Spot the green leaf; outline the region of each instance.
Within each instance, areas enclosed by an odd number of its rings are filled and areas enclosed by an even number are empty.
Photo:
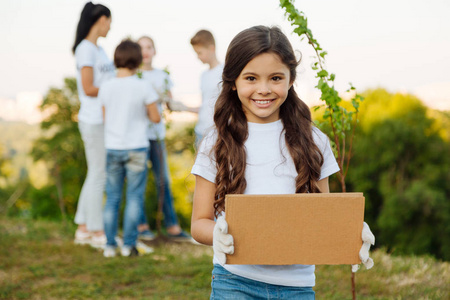
[[[322,77],[320,78],[325,77],[329,76],[328,75],[328,72],[325,70],[321,70],[321,71],[317,73],[317,77]]]

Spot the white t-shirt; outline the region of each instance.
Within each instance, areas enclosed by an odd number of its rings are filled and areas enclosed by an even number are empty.
[[[85,123],[92,124],[102,124],[103,120],[101,106],[97,98],[98,97],[91,97],[86,95],[82,86],[81,77],[81,69],[84,67],[93,67],[93,85],[98,87],[107,80],[115,76],[115,68],[113,63],[107,56],[102,47],[96,45],[89,41],[84,39],[76,48],[75,53],[77,72],[77,86],[79,99],[81,104],[78,116],[79,120]]]
[[[221,91],[222,85],[221,81],[222,81],[223,64],[219,64],[219,65],[202,73],[201,78],[201,82],[202,102],[199,110],[198,117],[198,121],[195,127],[195,133],[198,135],[204,136],[208,130],[213,127],[214,123],[213,119],[214,115],[214,107],[218,97]]]
[[[142,71],[142,78],[148,82],[158,94],[161,99],[165,92],[170,90],[173,86],[172,82],[169,75],[164,71],[160,69],[153,69],[153,70]],[[147,131],[147,136],[149,140],[163,140],[166,134],[165,123],[162,118],[160,123],[151,123]],[[161,103],[158,104],[158,109],[162,117],[163,108]]]
[[[102,84],[99,91],[98,98],[101,104],[105,109],[105,145],[106,149],[125,150],[142,148],[150,146],[147,137],[147,130],[150,123],[147,114],[146,105],[153,103],[159,99],[157,94],[148,83],[134,75],[133,76],[114,78]]]
[[[248,123],[249,136],[245,144],[247,155],[247,163],[245,174],[247,185],[244,194],[295,194],[295,179],[297,175],[296,169],[285,143],[282,120],[266,124]],[[311,287],[315,285],[314,265],[284,265],[280,266],[264,265],[231,265],[225,264],[224,268],[230,272],[247,278],[272,284],[287,286],[296,286]],[[217,138],[217,134],[215,130],[209,133],[203,140],[199,148],[196,160],[191,173],[200,176],[213,183],[217,172],[215,163],[214,154],[210,152]],[[332,152],[327,136],[313,126],[313,137],[324,158],[324,162],[321,169],[320,179],[325,178],[338,171],[339,167]],[[214,257],[213,263],[219,264],[218,259]]]

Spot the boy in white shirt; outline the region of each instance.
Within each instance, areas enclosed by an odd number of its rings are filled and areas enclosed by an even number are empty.
[[[156,103],[159,98],[157,94],[147,83],[136,76],[136,71],[142,60],[141,48],[138,44],[129,40],[125,40],[115,49],[114,60],[117,70],[117,77],[103,84],[100,88],[98,97],[103,107],[105,123],[105,147],[107,151],[106,164],[106,171],[107,175],[106,188],[107,199],[103,213],[105,234],[107,238],[107,242],[104,252],[104,257],[112,257],[116,255],[117,243],[115,239],[118,228],[118,214],[122,196],[123,186],[126,178],[127,185],[126,194],[127,201],[124,214],[123,231],[123,246],[121,250],[122,256],[133,256],[138,255],[136,244],[138,233],[137,229],[146,186],[147,168],[147,153],[149,146],[149,142],[147,138],[147,129],[149,125],[149,119],[154,123],[159,123],[161,118]]]
[[[192,38],[190,42],[200,61],[205,64],[209,64],[209,69],[203,72],[201,76],[201,81],[202,103],[198,110],[198,121],[195,128],[196,140],[196,145],[198,146],[200,142],[210,128],[214,126],[213,116],[214,114],[214,107],[221,90],[223,64],[218,61],[216,54],[215,40],[211,32],[207,30],[200,30]]]

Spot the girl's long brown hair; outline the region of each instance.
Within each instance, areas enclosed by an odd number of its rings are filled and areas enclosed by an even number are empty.
[[[246,159],[246,152],[244,144],[248,137],[248,129],[247,120],[236,91],[232,89],[240,73],[250,60],[263,53],[273,53],[278,55],[282,61],[290,70],[290,79],[293,84],[295,80],[298,63],[291,45],[286,36],[276,27],[255,26],[240,32],[231,42],[228,48],[222,77],[223,81],[222,89],[215,106],[214,121],[218,135],[217,140],[212,150],[215,155],[217,170],[214,208],[216,217],[224,208],[225,194],[243,194],[247,184],[245,177]],[[286,145],[293,160],[298,174],[296,178],[296,193],[320,193],[317,183],[320,177],[320,173],[323,162],[323,157],[313,139],[310,108],[298,97],[293,86],[289,89],[287,98],[280,108],[280,117],[284,126]]]

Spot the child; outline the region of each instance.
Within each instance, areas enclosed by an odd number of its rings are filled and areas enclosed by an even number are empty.
[[[173,201],[173,197],[170,185],[169,172],[167,162],[167,153],[164,140],[166,132],[164,122],[149,125],[147,132],[147,137],[150,143],[150,147],[148,156],[152,164],[152,168],[158,190],[158,194],[163,192],[163,211],[165,224],[169,238],[180,240],[190,240],[191,236],[181,229],[174,208]],[[170,90],[173,85],[169,75],[161,69],[153,68],[152,64],[152,60],[156,53],[153,40],[149,36],[144,36],[138,39],[138,43],[141,47],[143,62],[141,67],[142,71],[142,78],[159,94],[159,99],[173,98]],[[140,238],[144,240],[151,240],[155,237],[149,228],[144,209],[143,210],[138,229]],[[160,115],[162,115],[163,109],[161,101],[157,104]]]
[[[310,110],[298,97],[293,87],[296,77],[297,61],[290,43],[280,29],[257,26],[243,31],[234,38],[228,47],[223,74],[223,88],[215,107],[214,120],[216,128],[205,137],[200,146],[192,172],[196,176],[191,231],[193,238],[202,244],[213,245],[214,253],[211,299],[221,299],[225,296],[230,299],[259,298],[314,299],[315,294],[312,288],[315,284],[314,265],[282,265],[278,266],[250,265],[227,265],[225,254],[233,254],[234,248],[232,236],[227,233],[227,224],[224,217],[224,199],[226,194],[284,194],[329,192],[328,177],[339,170],[327,137],[312,125]]]
[[[220,83],[222,79],[223,64],[218,61],[215,50],[215,40],[211,32],[206,30],[199,30],[192,38],[190,42],[200,61],[205,64],[209,64],[209,70],[206,70],[201,76],[201,82],[202,102],[200,107],[198,110],[198,121],[195,128],[196,140],[197,147],[207,131],[214,125],[213,117],[215,104],[221,89]]]
[[[161,122],[156,103],[158,95],[146,82],[135,75],[136,71],[142,60],[141,48],[138,44],[129,40],[125,40],[119,44],[115,51],[114,60],[117,70],[117,77],[102,85],[99,92],[99,98],[103,106],[105,122],[105,146],[107,151],[106,166],[106,189],[107,199],[104,210],[104,226],[107,239],[107,243],[104,252],[104,257],[112,257],[116,255],[117,243],[115,239],[118,226],[118,215],[125,178],[127,183],[126,196],[127,200],[124,214],[123,231],[123,246],[121,250],[122,256],[132,256],[137,255],[136,242],[138,233],[137,228],[141,212],[146,183],[147,167],[147,153],[149,146],[146,132],[149,125],[149,119],[155,123]]]

